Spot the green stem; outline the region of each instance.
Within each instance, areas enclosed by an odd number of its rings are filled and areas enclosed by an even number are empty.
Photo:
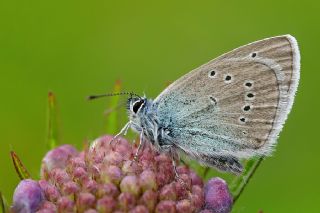
[[[252,159],[247,162],[246,164],[246,168],[243,174],[235,179],[231,185],[231,191],[233,195],[233,203],[235,203],[238,199],[251,179],[264,158],[265,157],[261,157],[257,159]]]
[[[9,212],[9,208],[3,195],[0,190],[0,201],[1,209],[1,213],[8,213]]]
[[[47,140],[47,148],[50,150],[56,147],[59,142],[59,128],[58,115],[58,111],[57,106],[56,99],[55,95],[51,92],[49,92],[48,95],[48,125],[47,129],[48,133]]]

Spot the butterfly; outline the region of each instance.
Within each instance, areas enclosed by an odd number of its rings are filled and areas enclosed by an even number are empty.
[[[219,170],[238,174],[244,171],[239,159],[246,159],[258,156],[262,157],[270,155],[273,150],[280,132],[292,107],[299,80],[300,66],[300,55],[296,39],[290,35],[282,35],[261,40],[245,45],[224,54],[193,70],[180,78],[167,87],[160,95],[153,100],[131,93],[127,101],[129,121],[116,137],[127,132],[129,127],[140,134],[140,143],[135,158],[136,159],[145,142],[149,142],[160,152],[170,153],[172,157],[183,154],[196,160],[200,163]],[[175,160],[173,162],[175,168]]]

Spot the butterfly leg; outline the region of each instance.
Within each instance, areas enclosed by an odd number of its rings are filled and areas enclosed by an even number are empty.
[[[181,181],[182,185],[185,185],[184,181],[181,179],[179,174],[177,170],[176,160],[180,158],[179,157],[173,147],[174,146],[169,145],[168,148],[169,146],[169,152],[172,159],[172,165],[174,170],[175,176],[176,179],[180,181]]]
[[[142,148],[144,144],[144,140],[143,136],[144,134],[143,129],[140,134],[140,140],[136,153],[135,153],[133,161],[138,161],[138,157],[139,153]]]
[[[119,133],[114,136],[110,142],[110,145],[112,145],[112,144],[119,136],[123,134],[124,135],[126,135],[128,130],[131,126],[131,121],[129,121],[121,130]]]
[[[177,171],[176,160],[175,161],[174,157],[172,157],[172,163],[175,174],[176,179],[180,179],[180,177]]]
[[[172,163],[175,175],[175,179],[180,182],[180,183],[182,186],[187,192],[189,196],[191,196],[191,192],[190,189],[186,183],[180,176],[177,170],[176,160],[179,159],[180,161],[179,156],[175,150],[174,150],[173,146],[170,146],[169,149],[170,151],[169,152],[171,156],[172,160]]]

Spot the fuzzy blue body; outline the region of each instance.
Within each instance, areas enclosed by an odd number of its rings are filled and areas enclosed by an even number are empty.
[[[148,141],[152,143],[157,150],[161,152],[166,151],[170,148],[175,148],[173,138],[171,134],[172,130],[170,126],[170,122],[165,122],[159,118],[157,110],[157,105],[152,101],[154,100],[149,100],[143,97],[143,102],[140,107],[136,113],[130,113],[133,112],[129,110],[129,116],[131,123],[131,128],[135,131],[143,135]],[[138,100],[129,100],[129,105],[134,106],[134,101]],[[171,125],[172,127],[172,122]]]

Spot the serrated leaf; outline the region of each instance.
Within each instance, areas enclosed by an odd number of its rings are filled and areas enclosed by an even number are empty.
[[[230,185],[230,190],[233,196],[234,203],[236,202],[254,174],[257,169],[264,158],[262,157],[258,158],[254,158],[247,161],[245,165],[245,169],[242,175],[239,176],[235,178],[233,182]]]
[[[30,175],[26,168],[23,164],[19,157],[17,155],[14,151],[12,151],[10,152],[13,163],[16,171],[21,180],[25,179],[29,179],[30,177]]]
[[[9,207],[6,201],[6,200],[1,192],[0,193],[0,201],[1,209],[1,213],[9,213]]]
[[[107,115],[106,126],[106,132],[109,134],[116,134],[118,130],[118,121],[119,117],[118,116],[118,112],[116,109],[119,105],[120,96],[116,95],[117,96],[111,96],[109,102],[108,106],[109,112]],[[113,91],[113,93],[119,93],[121,90],[121,81],[117,80],[119,81],[116,81]]]
[[[47,139],[47,146],[48,150],[50,150],[54,148],[59,144],[60,144],[59,135],[58,109],[57,106],[56,99],[55,95],[51,92],[49,92],[48,95],[48,113],[47,118],[48,116]]]

